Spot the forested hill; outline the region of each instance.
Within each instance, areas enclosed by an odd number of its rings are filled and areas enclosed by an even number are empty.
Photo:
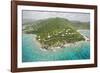
[[[47,49],[51,47],[55,47],[62,46],[67,43],[73,43],[79,41],[85,40],[83,36],[78,32],[77,32],[76,28],[73,27],[71,22],[68,20],[63,18],[59,18],[57,17],[55,18],[51,18],[39,21],[36,23],[30,24],[32,25],[27,25],[24,29],[24,33],[32,34],[36,34],[37,35],[36,39],[41,43],[43,48],[47,48]]]

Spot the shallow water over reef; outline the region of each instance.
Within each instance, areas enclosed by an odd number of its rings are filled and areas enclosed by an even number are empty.
[[[34,40],[33,41],[34,35],[30,34],[23,34],[22,39],[22,62],[28,62],[43,61],[53,61],[68,60],[80,60],[89,59],[90,57],[90,41],[83,41],[79,43],[77,45],[67,46],[69,47],[59,49],[55,51],[48,51],[47,49],[47,51],[40,48]],[[80,33],[84,34],[84,35],[89,37],[90,35],[90,34],[89,30],[85,31],[82,31],[81,29]]]

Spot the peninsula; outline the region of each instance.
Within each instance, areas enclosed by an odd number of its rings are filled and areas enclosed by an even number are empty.
[[[85,39],[83,35],[81,35],[78,31],[77,33],[77,29],[72,26],[71,27],[72,23],[68,20],[63,18],[56,17],[54,18],[50,18],[42,20],[39,20],[30,25],[25,25],[25,27],[23,29],[24,33],[31,34],[35,34],[36,36],[36,40],[41,44],[41,48],[49,50],[49,49],[54,48],[60,48],[64,47],[64,45],[77,42],[81,41],[85,41]]]

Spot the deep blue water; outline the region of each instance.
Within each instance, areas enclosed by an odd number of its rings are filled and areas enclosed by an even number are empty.
[[[45,51],[39,48],[36,43],[35,43],[33,39],[33,35],[31,34],[23,34],[22,41],[22,62],[27,62],[42,61],[52,61],[67,60],[80,60],[89,59],[90,57],[90,42],[88,41],[81,42],[77,45],[73,45],[68,47],[57,50],[55,52],[51,51]],[[81,32],[83,31],[80,32],[84,34],[84,35],[89,36],[90,32],[89,34],[89,30],[88,32],[86,31]]]

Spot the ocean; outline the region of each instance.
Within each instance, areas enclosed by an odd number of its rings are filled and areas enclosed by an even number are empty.
[[[22,40],[22,62],[30,62],[45,61],[54,61],[69,60],[81,60],[90,59],[90,41],[83,41],[79,43],[76,45],[69,46],[65,48],[58,49],[55,51],[48,51],[41,49],[33,39],[34,35],[32,34],[27,34],[23,33]],[[90,31],[88,30],[82,30],[84,31],[80,30],[79,32],[86,36],[90,37]]]

